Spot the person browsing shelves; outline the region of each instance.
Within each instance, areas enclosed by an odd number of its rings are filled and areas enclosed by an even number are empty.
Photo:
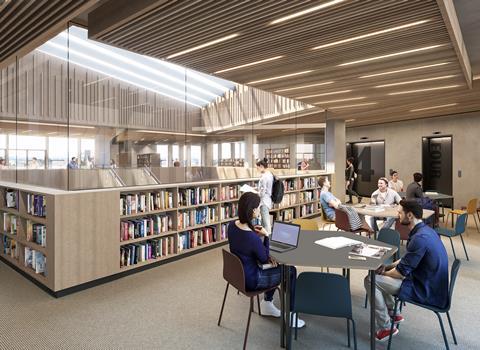
[[[401,199],[400,195],[396,192],[390,188],[388,188],[388,181],[385,177],[381,177],[378,181],[377,185],[378,189],[372,193],[371,198],[371,204],[378,205],[391,205],[400,203]],[[377,221],[378,217],[370,217],[370,226],[374,231],[378,231]],[[387,219],[382,228],[389,228],[395,223],[396,219],[395,216]]]
[[[321,187],[320,201],[323,210],[328,219],[334,221],[335,219],[335,210],[341,205],[341,201],[332,194],[329,190],[331,185],[328,178],[321,176],[318,181],[319,187]]]
[[[268,169],[268,161],[265,157],[264,159],[256,162],[257,170],[261,175],[258,184],[258,190],[261,200],[261,204],[260,208],[262,225],[268,234],[272,233],[271,232],[270,210],[273,206],[272,198],[271,197],[274,178],[272,173]]]
[[[240,258],[244,269],[246,288],[250,291],[270,288],[279,285],[281,281],[281,268],[273,258],[269,256],[269,241],[268,234],[264,227],[258,225],[254,226],[251,222],[260,216],[260,209],[261,201],[258,194],[251,192],[246,192],[240,198],[238,204],[238,220],[230,223],[228,227],[228,238],[230,251]],[[263,316],[281,317],[281,312],[273,303],[274,290],[265,293],[264,299],[261,303],[261,312]],[[291,304],[293,309],[294,294],[297,270],[292,265],[290,274],[292,291],[291,296]],[[270,263],[272,267],[267,269],[262,269],[259,265]],[[304,320],[298,319],[298,327],[302,328],[305,324]]]
[[[394,310],[394,296],[398,296],[403,300],[409,300],[441,308],[445,306],[448,300],[448,257],[444,245],[436,232],[422,221],[423,208],[414,200],[404,200],[400,201],[399,216],[401,224],[408,225],[410,231],[405,254],[401,259],[388,266],[382,266],[377,271],[375,295],[375,313],[377,328],[376,338],[380,341],[387,341],[390,334],[391,320]],[[403,316],[397,313],[393,322],[397,324],[404,321]],[[365,289],[370,293],[370,280],[368,276],[364,280]],[[392,335],[398,334],[399,330],[395,327]]]
[[[403,192],[404,190],[404,186],[403,181],[398,178],[398,173],[396,170],[392,170],[390,174],[391,175],[391,179],[388,184],[389,188],[393,189],[394,190],[398,193],[399,192]]]

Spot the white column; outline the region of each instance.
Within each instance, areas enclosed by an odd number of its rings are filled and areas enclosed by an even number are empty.
[[[345,198],[345,183],[344,178],[345,174],[346,146],[346,137],[345,120],[327,120],[326,125],[326,171],[334,173],[334,180],[332,184],[331,192],[343,202]]]

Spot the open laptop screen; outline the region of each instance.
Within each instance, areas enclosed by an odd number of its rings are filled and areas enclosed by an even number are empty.
[[[279,221],[275,221],[273,227],[271,240],[292,246],[297,246],[300,229],[299,225],[285,223]]]

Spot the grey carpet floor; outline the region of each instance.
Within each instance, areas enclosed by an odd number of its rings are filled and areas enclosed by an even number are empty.
[[[241,349],[248,310],[248,299],[233,292],[228,295],[221,328],[216,325],[225,286],[222,275],[221,248],[123,278],[113,282],[58,299],[53,298],[4,264],[0,262],[0,349],[228,349]],[[454,346],[449,333],[452,349],[480,349],[480,340],[478,316],[480,309],[480,234],[471,227],[465,237],[471,260],[466,262],[459,240],[455,241],[462,263],[451,313],[459,342],[459,346]],[[436,315],[408,304],[404,311],[405,322],[402,326],[399,334],[394,340],[393,349],[443,349],[443,343]],[[299,332],[299,339],[292,345],[299,349],[346,349],[346,321],[312,316],[302,316],[308,325]],[[357,333],[359,349],[369,349],[369,310],[363,308],[364,295],[363,280],[365,273],[361,271],[352,271],[351,283],[354,318],[357,323]],[[280,349],[279,320],[253,314],[248,345],[248,349]],[[448,241],[444,241],[451,258],[451,249]],[[386,348],[382,343],[377,349]]]

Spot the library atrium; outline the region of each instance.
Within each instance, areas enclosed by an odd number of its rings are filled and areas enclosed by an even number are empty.
[[[87,0],[0,0],[0,329],[0,349],[275,349],[279,348],[378,349],[475,349],[480,347],[474,319],[480,303],[475,291],[480,282],[480,163],[480,0],[267,0],[263,1]]]

